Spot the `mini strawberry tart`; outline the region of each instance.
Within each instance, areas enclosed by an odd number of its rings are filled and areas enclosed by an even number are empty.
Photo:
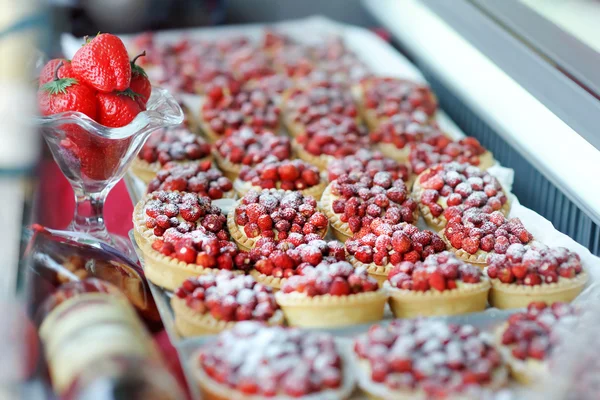
[[[453,216],[460,215],[464,210],[473,208],[480,209],[486,213],[498,211],[507,216],[510,208],[507,196],[498,180],[490,174],[474,166],[453,162],[448,164],[436,165],[424,171],[417,177],[413,186],[413,196],[418,203],[420,211],[428,225],[437,230],[443,229]]]
[[[222,271],[215,275],[203,275],[186,279],[175,291],[171,303],[175,316],[175,326],[179,334],[185,337],[214,334],[233,327],[238,321],[254,320],[264,322],[270,325],[283,325],[283,314],[276,303],[272,289],[256,282],[251,276],[235,275],[229,271]]]
[[[423,262],[419,261],[415,263],[407,261],[402,262],[391,269],[388,275],[387,287],[390,298],[389,302],[394,315],[399,318],[413,318],[419,316],[454,315],[483,311],[486,307],[490,283],[478,267],[468,264],[459,259],[451,252],[445,251],[440,253],[429,255]]]
[[[225,88],[213,84],[202,105],[200,116],[200,126],[210,141],[214,142],[225,135],[244,126],[250,127],[256,132],[272,131],[277,132],[279,125],[279,108],[269,94],[258,88],[251,88],[245,87],[235,92],[231,92],[231,87]]]
[[[512,314],[506,323],[497,329],[497,339],[510,367],[512,376],[520,383],[529,384],[539,380],[550,373],[548,361],[559,339],[556,334],[559,329],[565,330],[574,328],[579,314],[579,309],[571,305],[559,302],[554,303],[550,306],[543,302],[532,302],[527,307],[527,311]]]
[[[460,325],[450,324],[439,319],[400,319],[392,321],[388,326],[378,325],[372,326],[367,333],[360,336],[354,341],[354,351],[355,361],[358,365],[357,376],[359,387],[369,395],[371,399],[482,399],[506,385],[508,378],[508,369],[504,362],[500,352],[495,346],[491,336],[470,325]]]
[[[214,200],[224,198],[231,198],[235,196],[232,183],[220,170],[213,168],[210,160],[197,163],[183,165],[175,163],[168,163],[158,172],[156,176],[148,185],[148,193],[160,190],[170,191],[189,192],[196,193],[201,196],[207,196]]]
[[[315,122],[327,117],[334,116],[344,117],[359,124],[358,111],[350,91],[341,86],[327,82],[321,82],[323,83],[310,85],[304,88],[297,88],[287,93],[284,97],[284,121],[289,133],[293,136],[298,136],[304,134],[308,126]]]
[[[387,295],[385,290],[380,288],[376,280],[368,275],[365,268],[355,268],[346,261],[329,260],[325,259],[315,267],[309,266],[302,269],[300,275],[291,276],[282,286],[280,291],[276,293],[276,301],[282,309],[289,325],[307,328],[328,328],[368,323],[381,320],[383,316]]]
[[[257,50],[255,46],[249,45],[238,49],[229,54],[226,54],[225,61],[228,68],[239,81],[246,82],[263,77],[272,75],[276,73],[275,69],[272,67],[271,58],[266,54]]]
[[[424,114],[425,118],[432,118],[437,110],[437,100],[430,88],[425,85],[403,79],[387,77],[370,77],[362,80],[354,89],[363,118],[371,130],[375,129],[384,121],[395,115],[402,114],[410,114],[416,111],[420,113]]]
[[[386,156],[401,162],[406,162],[409,158],[410,146],[444,134],[439,128],[435,120],[430,120],[423,112],[415,112],[411,114],[406,113],[393,115],[389,118],[370,131],[370,139],[376,149],[380,151]]]
[[[439,135],[418,143],[413,143],[410,149],[409,160],[413,173],[417,175],[436,164],[443,164],[455,161],[461,163],[467,163],[484,170],[492,166],[495,162],[492,154],[483,147],[475,137],[467,137],[457,141],[453,141],[449,138],[443,135]]]
[[[134,228],[134,238],[142,253],[146,276],[155,284],[172,291],[182,284],[185,279],[198,275],[215,273],[221,270],[236,270],[236,274],[249,267],[249,260],[246,252],[240,252],[226,230],[227,219],[218,207],[212,205],[209,197],[203,197],[193,193],[187,193],[158,191],[149,194],[136,205],[133,216]]]
[[[238,245],[243,249],[251,249],[260,237],[266,237],[278,240],[285,239],[292,232],[307,234],[315,233],[323,238],[328,231],[328,221],[326,216],[320,212],[315,199],[309,196],[305,196],[300,192],[295,192],[273,189],[269,189],[258,192],[251,190],[238,202],[234,210],[230,212],[227,218],[227,225],[232,236]]]
[[[373,177],[367,174],[356,174],[342,175],[328,185],[323,194],[322,199],[323,212],[327,215],[333,228],[333,232],[338,239],[344,241],[361,230],[363,227],[368,228],[375,218],[382,217],[392,224],[403,222],[416,224],[418,217],[417,204],[411,197],[405,183],[400,179],[393,180],[393,173],[381,171],[376,173]]]
[[[362,126],[357,125],[354,120],[347,117],[334,116],[322,118],[308,125],[304,134],[297,136],[293,142],[293,147],[296,153],[299,158],[316,166],[322,171],[326,170],[329,163],[336,159],[342,158],[349,155],[353,155],[361,149],[368,148],[369,146],[368,136]]]
[[[526,230],[519,218],[507,219],[499,210],[488,214],[481,210],[475,208],[466,210],[462,215],[451,218],[445,229],[441,231],[440,235],[448,245],[450,250],[454,252],[460,259],[483,268],[490,254],[505,254],[511,244],[526,244],[533,240],[531,233]]]
[[[281,75],[287,76],[293,79],[302,79],[311,73],[315,68],[315,64],[307,47],[300,45],[289,45],[275,52],[272,58],[273,68]]]
[[[334,160],[328,164],[327,171],[329,181],[332,182],[342,175],[349,174],[365,173],[373,178],[377,173],[382,171],[391,173],[393,180],[400,179],[408,183],[411,176],[410,171],[407,165],[398,162],[390,158],[384,157],[382,153],[377,151],[373,151],[366,149],[359,149],[356,154],[347,156],[341,159]]]
[[[156,175],[162,166],[169,162],[184,164],[196,161],[210,159],[211,153],[211,146],[200,137],[192,133],[184,127],[171,130],[163,130],[153,133],[148,139],[138,154],[138,156],[132,161],[131,168],[132,173],[146,183],[149,183]]]
[[[289,138],[268,133],[258,134],[249,128],[245,127],[221,139],[216,142],[213,152],[214,159],[219,167],[227,177],[233,181],[237,178],[243,166],[253,166],[262,162],[271,156],[280,161],[290,159],[292,155],[291,144]]]
[[[237,324],[231,329],[220,334],[215,340],[203,345],[191,360],[192,372],[204,400],[261,400],[273,398],[284,400],[347,400],[354,390],[355,382],[353,372],[348,362],[349,357],[329,334],[273,326],[269,327],[255,321],[245,321]]]
[[[579,255],[563,247],[547,247],[537,243],[533,245],[524,245],[520,243],[510,244],[504,254],[493,254],[488,257],[486,273],[490,277],[492,284],[492,289],[490,293],[490,305],[501,309],[525,307],[529,302],[536,301],[546,302],[550,304],[554,302],[570,302],[582,291],[588,280],[588,275],[583,269]]]
[[[291,276],[302,274],[303,268],[316,266],[323,261],[331,263],[346,261],[346,255],[344,246],[341,242],[335,241],[326,242],[317,234],[304,235],[296,232],[290,232],[287,238],[276,243],[274,239],[264,237],[258,240],[255,247],[249,251],[249,257],[254,266],[250,273],[257,281],[278,290]]]
[[[313,197],[318,200],[321,196],[327,185],[327,181],[321,174],[318,168],[301,160],[289,160],[279,161],[274,158],[268,158],[263,162],[253,167],[244,166],[241,171],[239,177],[234,182],[234,187],[237,193],[242,196],[250,190],[259,191],[263,189],[279,189],[293,191],[299,191],[304,195]]]
[[[347,251],[350,255],[349,260],[355,267],[366,267],[369,274],[378,280],[380,284],[384,283],[393,267],[404,261],[415,263],[423,260],[432,254],[441,252],[446,250],[446,245],[438,235],[430,231],[425,230],[421,231],[416,226],[405,223],[393,223],[383,218],[376,218],[371,223],[345,242]]]

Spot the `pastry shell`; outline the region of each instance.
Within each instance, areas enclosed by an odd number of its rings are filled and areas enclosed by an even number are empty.
[[[390,307],[392,311],[397,318],[414,318],[420,316],[438,316],[457,315],[483,311],[486,307],[487,303],[488,293],[491,286],[489,280],[483,278],[479,283],[469,284],[459,282],[456,289],[441,291],[433,289],[424,292],[420,291],[405,290],[392,287],[387,281],[384,287],[388,290]]]
[[[333,156],[327,155],[322,155],[316,156],[306,151],[303,146],[294,139],[292,142],[292,147],[298,158],[315,166],[321,171],[323,172],[327,170],[327,167],[330,162],[335,159]]]
[[[588,273],[583,271],[572,279],[560,277],[558,282],[548,284],[544,283],[540,285],[530,286],[503,283],[497,279],[491,279],[491,288],[489,297],[490,305],[500,309],[524,308],[530,303],[536,301],[542,301],[551,304],[555,302],[570,302],[578,296],[584,288],[589,279]]]
[[[156,177],[156,175],[162,168],[161,164],[157,161],[153,163],[148,163],[147,161],[139,159],[138,157],[135,157],[130,165],[130,169],[133,174],[140,179],[147,185]],[[193,164],[198,163],[204,161],[211,161],[210,153],[208,156],[197,160],[173,161],[179,164]]]
[[[228,178],[233,182],[237,179],[241,170],[242,166],[241,164],[235,164],[221,155],[217,149],[213,149],[212,154],[215,162],[224,175]]]
[[[439,233],[439,235],[446,244],[448,249],[454,253],[461,260],[477,266],[483,269],[486,265],[486,260],[490,252],[483,251],[482,249],[478,249],[477,253],[471,254],[463,249],[457,249],[453,247],[448,239],[445,234],[445,229],[442,229]]]
[[[366,269],[368,275],[377,280],[381,288],[387,279],[388,273],[393,268],[392,264],[388,263],[387,265],[383,266],[376,265],[375,263],[365,264],[358,260],[353,256],[349,254],[348,261],[356,268],[362,267]]]
[[[386,290],[380,289],[373,292],[366,292],[342,296],[323,295],[310,297],[298,292],[284,293],[280,291],[275,293],[276,300],[283,312],[289,325],[304,328],[328,328],[337,327],[375,322],[383,319],[385,304],[387,300]]]
[[[327,185],[327,181],[321,176],[321,181],[316,185],[299,191],[305,196],[309,196],[313,197],[318,201],[321,197]],[[264,189],[258,186],[254,186],[249,182],[243,181],[238,177],[233,183],[234,190],[238,193],[240,197],[243,197],[248,191],[253,190],[259,192]],[[279,181],[276,185],[280,185]],[[281,190],[279,186],[277,189]]]
[[[186,305],[185,300],[179,298],[176,296],[171,297],[171,304],[174,314],[174,322],[177,332],[183,337],[188,337],[217,334],[225,330],[230,329],[237,323],[234,321],[223,321],[215,319],[210,313],[201,314],[193,310]],[[284,321],[282,310],[277,310],[273,316],[267,322],[268,325],[282,325]]]
[[[264,274],[254,269],[249,273],[257,282],[269,287],[276,291],[280,290],[283,285],[287,279],[285,278],[274,277],[274,276]]]
[[[517,382],[523,385],[529,385],[540,379],[543,375],[548,373],[547,363],[543,361],[531,358],[530,357],[525,360],[520,360],[512,355],[512,350],[513,346],[502,344],[502,335],[509,325],[505,322],[501,326],[497,328],[494,334],[497,346],[500,350],[505,360],[509,367],[511,375]]]

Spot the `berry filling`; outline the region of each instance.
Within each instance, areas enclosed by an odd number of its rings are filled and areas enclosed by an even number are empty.
[[[276,72],[271,65],[270,58],[265,54],[259,51],[253,46],[245,46],[225,56],[225,61],[228,69],[232,71],[237,78],[243,82],[247,82],[251,80],[267,76],[274,75]]]
[[[400,179],[407,181],[410,176],[410,172],[407,166],[389,158],[385,158],[380,152],[375,152],[365,149],[360,149],[356,154],[347,156],[341,159],[336,159],[329,163],[327,169],[329,181],[333,181],[345,174],[352,174],[365,173],[372,178],[379,172],[389,172],[393,180]]]
[[[191,192],[196,193],[201,196],[207,196],[214,200],[222,198],[224,194],[232,190],[233,186],[231,181],[223,175],[221,171],[215,168],[211,168],[212,165],[210,161],[203,161],[203,162],[184,165],[175,163],[168,163],[158,172],[156,176],[148,185],[148,193],[160,190],[170,191]]]
[[[368,333],[357,338],[354,344],[354,350],[363,363],[368,364],[371,380],[393,391],[424,391],[427,398],[446,398],[454,393],[466,392],[472,388],[484,386],[493,382],[495,372],[503,367],[501,354],[489,342],[486,334],[471,325],[456,325],[433,319],[416,319],[414,320],[394,320],[387,326],[375,325],[370,328]]]
[[[355,120],[347,117],[338,116],[334,116],[324,117],[308,125],[305,130],[305,133],[296,138],[298,144],[302,146],[304,150],[314,156],[319,156],[324,155],[339,158],[354,154],[360,150],[369,147],[368,139],[363,128],[357,125]]]
[[[437,108],[437,102],[435,96],[427,86],[403,79],[379,77],[373,77],[363,80],[361,84],[363,91],[363,102],[366,109],[374,111],[375,115],[379,118],[388,118],[394,115],[404,113],[412,113],[415,111],[419,111],[425,114],[429,117],[433,116]]]
[[[549,306],[542,302],[533,302],[527,306],[527,311],[514,314],[509,317],[506,328],[503,332],[501,337],[501,341],[503,345],[509,346],[513,357],[520,360],[532,359],[542,361],[547,359],[556,345],[559,337],[555,334],[557,326],[566,327],[573,325],[579,312],[576,307],[565,303],[557,302]]]
[[[293,87],[294,83],[291,79],[286,76],[282,75],[272,75],[252,80],[245,85],[251,88],[257,88],[269,94],[270,96],[281,95],[285,92]]]
[[[426,140],[425,142],[413,144],[410,151],[409,160],[412,169],[415,174],[419,174],[428,168],[436,164],[443,164],[455,161],[461,163],[467,163],[476,166],[480,166],[480,156],[487,151],[474,137],[467,137],[456,142],[443,135],[439,135]]]
[[[284,190],[303,190],[317,185],[322,182],[319,169],[301,160],[287,160],[281,161],[273,160],[269,160],[252,167],[244,166],[241,171],[239,177],[242,181],[249,182],[254,186],[264,189],[269,189],[276,188]]]
[[[171,161],[190,161],[197,160],[209,156],[211,149],[209,144],[205,142],[202,138],[190,132],[184,128],[177,128],[179,129],[164,130],[153,133],[148,139],[138,154],[138,158],[149,163],[159,162],[161,166]]]
[[[571,279],[583,272],[581,261],[579,255],[562,247],[551,248],[546,246],[536,247],[515,243],[507,247],[505,254],[491,254],[488,258],[486,272],[490,278],[499,280],[503,283],[513,283],[530,286],[555,283],[561,278]]]
[[[318,121],[323,118],[334,115],[345,117],[353,120],[358,116],[358,111],[353,99],[351,92],[339,86],[327,83],[322,85],[311,86],[307,88],[299,89],[295,89],[286,100],[285,106],[288,117],[292,122],[306,126]]]
[[[271,133],[266,133],[259,135],[247,128],[243,128],[226,137],[221,138],[216,142],[215,147],[220,156],[235,164],[240,164],[252,166],[264,161],[269,156],[273,156],[279,160],[285,160],[291,158],[291,146],[289,138],[275,135]]]
[[[468,164],[452,163],[437,165],[420,175],[418,179],[421,190],[418,196],[418,201],[427,207],[434,217],[439,217],[443,214],[447,221],[460,214],[462,210],[474,208],[479,209],[486,213],[501,210],[507,202],[507,198],[498,180],[488,173]]]
[[[444,234],[452,246],[456,249],[462,249],[470,254],[474,254],[481,250],[484,252],[492,253],[505,254],[511,244],[526,244],[532,240],[532,235],[526,230],[519,218],[507,219],[502,213],[495,211],[489,214],[477,209],[469,209],[464,212],[462,216],[457,216],[450,219],[445,229]]]
[[[441,292],[448,290],[456,289],[461,284],[475,284],[480,282],[482,278],[482,271],[477,267],[466,263],[457,258],[453,253],[444,250],[444,252],[428,256],[424,261],[413,262],[405,261],[398,264],[392,268],[388,275],[388,280],[391,286],[397,289],[419,291],[436,290]]]
[[[215,342],[202,347],[199,356],[199,363],[204,372],[214,381],[247,395],[255,395],[263,397],[289,396],[294,398],[317,393],[330,389],[337,389],[341,387],[343,378],[342,359],[336,348],[333,337],[327,334],[279,327],[267,327],[257,322],[248,321],[236,324],[232,329],[220,334]]]
[[[301,293],[309,297],[324,295],[341,296],[377,291],[379,286],[376,280],[368,275],[365,268],[353,268],[351,264],[345,261],[338,261],[332,262],[324,260],[315,267],[306,267],[301,270],[301,275],[296,275],[289,278],[283,285],[281,289],[283,293]]]
[[[416,223],[414,214],[417,208],[417,204],[409,195],[405,183],[400,179],[394,180],[392,173],[380,171],[372,177],[365,174],[356,174],[342,175],[331,184],[331,194],[336,197],[332,202],[331,206],[334,213],[339,215],[341,221],[347,223],[350,231],[357,234],[363,227],[368,228],[375,218],[382,217],[391,224],[396,224],[401,222]]]
[[[276,52],[273,58],[273,64],[275,69],[292,78],[301,78],[310,74],[315,67],[314,62],[310,59],[310,54],[307,48],[299,45],[287,46]]]
[[[352,255],[360,262],[366,264],[374,263],[379,266],[396,265],[404,261],[415,263],[425,259],[432,254],[446,251],[446,245],[438,235],[430,231],[425,230],[421,231],[416,226],[405,223],[401,224],[391,223],[385,219],[377,218],[374,220],[345,243],[348,253]]]
[[[232,91],[228,88],[212,84],[210,89],[202,106],[201,116],[210,129],[218,135],[224,135],[243,126],[249,126],[257,132],[263,132],[277,129],[279,124],[279,116],[280,110],[268,93],[258,88],[251,88],[245,87],[237,91]]]
[[[176,289],[174,293],[178,298],[183,299],[189,308],[200,314],[209,314],[217,320],[226,321],[241,321],[250,320],[267,321],[274,316],[278,308],[271,288],[258,283],[250,276],[236,275],[228,271],[222,271],[215,275],[203,275],[186,279],[181,286]]]
[[[442,134],[436,122],[428,119],[427,115],[421,112],[416,112],[409,114],[394,114],[388,119],[384,121],[370,133],[371,140],[376,143],[384,143],[393,144],[397,149],[402,149],[411,144],[419,143]]]
[[[277,243],[269,238],[261,238],[249,253],[249,257],[255,268],[261,274],[278,278],[288,278],[294,275],[302,275],[304,269],[315,267],[321,263],[332,264],[347,260],[343,243],[336,241],[326,241],[314,234],[304,235],[292,232],[288,234],[288,238]]]
[[[328,221],[325,215],[318,210],[316,200],[309,196],[305,196],[300,192],[290,192],[276,191],[258,192],[251,190],[241,199],[241,203],[235,208],[235,222],[244,232],[247,237],[254,238],[260,236],[272,238],[279,240],[287,238],[290,232],[301,233],[306,235],[315,233],[323,237],[327,230]]]

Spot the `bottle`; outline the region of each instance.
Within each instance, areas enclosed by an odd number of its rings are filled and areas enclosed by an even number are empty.
[[[59,398],[69,399],[161,399],[176,400],[184,398],[175,380],[165,368],[150,336],[126,297],[113,285],[94,278],[70,282],[58,288],[42,305],[38,313],[39,334],[48,366],[52,387]]]

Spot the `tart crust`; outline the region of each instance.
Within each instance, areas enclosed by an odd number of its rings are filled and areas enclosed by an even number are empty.
[[[448,249],[454,253],[460,259],[464,261],[477,266],[483,269],[486,265],[486,260],[490,252],[483,251],[482,249],[478,249],[477,253],[471,254],[466,251],[462,249],[457,249],[453,247],[448,239],[445,235],[445,229],[442,229],[439,233],[439,235],[446,244]]]
[[[318,201],[321,197],[327,185],[327,182],[323,176],[321,176],[321,182],[316,185],[299,191],[305,196],[309,196],[314,197]],[[233,182],[234,190],[240,195],[238,196],[243,197],[248,191],[253,190],[260,192],[265,189],[258,186],[253,186],[250,182],[242,181],[239,177]],[[280,181],[276,184],[280,187]],[[278,186],[277,189],[282,190]]]
[[[275,292],[281,289],[282,285],[286,282],[287,278],[281,278],[268,275],[261,273],[254,269],[249,273],[257,282],[269,287],[271,287]]]
[[[200,314],[189,308],[183,299],[173,296],[171,300],[171,304],[175,317],[174,321],[177,332],[183,337],[187,337],[217,334],[224,330],[230,329],[237,323],[234,321],[223,321],[215,319],[210,313]],[[267,322],[268,325],[282,325],[284,321],[282,312],[278,309],[273,316]]]
[[[330,162],[336,158],[328,155],[323,155],[315,156],[306,151],[302,145],[301,145],[294,139],[292,142],[292,148],[299,158],[304,161],[316,166],[319,170],[323,172],[327,170],[327,167]]]
[[[402,163],[406,163],[409,159],[410,147],[409,145],[405,145],[403,149],[398,149],[394,144],[390,143],[380,142],[375,145],[376,149],[378,150],[387,157],[395,160]]]
[[[204,371],[202,367],[196,365],[199,357],[200,349],[194,353],[189,361],[192,366],[193,375],[202,395],[202,400],[264,400],[265,397],[258,395],[246,395],[234,389],[218,383],[209,377]],[[293,397],[278,394],[274,398],[281,400],[344,400],[350,398],[355,386],[355,378],[353,369],[350,363],[350,357],[340,344],[336,343],[338,349],[342,360],[342,373],[343,375],[341,387],[337,389],[328,389],[321,392],[299,397]]]
[[[545,374],[548,372],[546,363],[542,361],[531,358],[527,358],[526,360],[520,360],[512,355],[512,346],[502,344],[502,335],[509,324],[505,322],[501,326],[497,328],[494,335],[495,337],[497,347],[501,352],[505,360],[509,367],[511,375],[517,382],[523,385],[529,385],[540,379]]]
[[[355,257],[349,254],[348,261],[356,268],[361,267],[366,269],[368,275],[377,280],[380,286],[384,284],[387,279],[388,273],[392,268],[392,264],[388,264],[384,266],[380,266],[373,263],[367,264],[363,263],[355,258]]]
[[[157,173],[161,170],[162,167],[158,161],[153,163],[149,163],[136,157],[135,157],[130,166],[130,169],[133,174],[140,179],[147,185],[155,178]],[[179,164],[192,164],[199,163],[205,161],[211,161],[212,159],[210,155],[209,156],[196,160],[174,161]]]
[[[443,229],[448,222],[442,213],[440,216],[436,217],[431,214],[429,207],[426,205],[421,203],[419,200],[424,190],[420,184],[419,177],[423,174],[429,171],[429,169],[424,170],[414,181],[412,190],[413,198],[417,201],[418,207],[426,223],[433,229],[439,231]],[[504,194],[508,197],[506,202],[499,211],[505,216],[508,216],[510,209],[510,199],[503,187]],[[447,206],[445,197],[441,197],[436,202],[446,209]]]
[[[243,228],[237,225],[235,221],[235,210],[242,200],[240,199],[236,204],[234,208],[231,210],[227,216],[227,225],[229,232],[231,236],[239,247],[243,250],[249,251],[253,248],[255,244],[260,238],[260,235],[255,238],[251,238],[247,237],[243,230]],[[263,189],[258,193],[265,192],[281,192],[285,193],[285,191],[278,189]],[[321,236],[321,237],[325,237],[327,235],[329,224]],[[319,206],[315,210],[320,211]]]
[[[212,154],[213,154],[213,158],[219,168],[227,178],[229,178],[233,183],[237,179],[241,170],[242,166],[239,164],[235,164],[225,158],[219,153],[217,149],[213,149]]]
[[[217,134],[204,119],[202,116],[202,111],[200,111],[197,118],[199,127],[201,132],[205,134],[204,135],[209,143],[213,144],[214,143],[222,137],[222,135]],[[200,110],[203,110],[202,109],[202,103],[200,106]]]
[[[325,189],[321,198],[321,205],[323,213],[327,216],[334,235],[336,239],[344,243],[347,240],[354,236],[348,224],[340,220],[339,214],[334,213],[332,206],[333,201],[337,199],[331,192],[331,188],[332,182]],[[418,221],[418,212],[416,209],[412,216],[415,223]]]
[[[433,289],[423,292],[417,291],[405,290],[392,287],[388,282],[385,286],[390,296],[389,301],[390,307],[392,311],[397,318],[412,318],[420,316],[434,316],[457,315],[481,311],[485,310],[487,303],[488,293],[491,286],[489,280],[485,279],[480,282],[475,284],[468,284],[461,282],[457,282],[457,289],[447,290],[441,292]]]
[[[503,283],[497,279],[491,279],[492,285],[489,298],[491,306],[501,309],[524,308],[530,303],[536,301],[542,301],[548,304],[556,302],[570,302],[578,296],[585,286],[589,279],[588,275],[584,270],[572,279],[560,277],[557,283],[544,284],[533,286],[529,286]]]

